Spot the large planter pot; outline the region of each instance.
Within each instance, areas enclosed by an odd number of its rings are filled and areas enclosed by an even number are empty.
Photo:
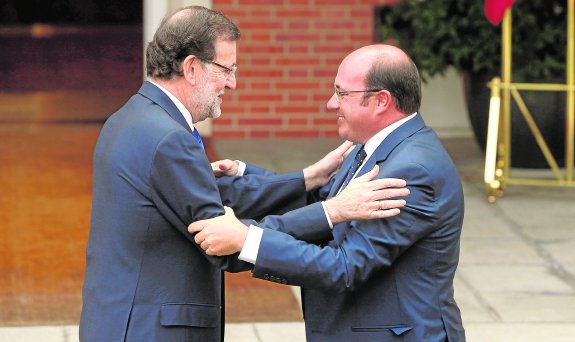
[[[526,105],[533,117],[555,159],[560,167],[564,166],[565,142],[565,115],[566,97],[564,92],[547,92],[521,91],[520,93]],[[485,151],[487,132],[490,92],[487,84],[494,75],[483,74],[463,73],[464,92],[470,121],[477,143]],[[550,168],[544,156],[520,111],[512,98],[511,119],[511,167],[518,168]]]

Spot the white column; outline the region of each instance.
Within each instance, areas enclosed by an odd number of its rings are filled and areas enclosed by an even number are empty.
[[[429,79],[428,83],[422,83],[422,95],[421,112],[427,125],[433,128],[437,133],[440,138],[463,137],[472,137],[473,134],[467,113],[467,109],[465,104],[461,76],[455,70],[451,69],[443,75]]]

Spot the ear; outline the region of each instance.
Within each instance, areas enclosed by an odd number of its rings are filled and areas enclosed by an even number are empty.
[[[196,56],[192,55],[188,55],[181,63],[183,77],[191,84],[194,85],[198,82],[199,76],[201,65],[200,66],[201,61]]]
[[[382,90],[378,92],[374,96],[376,100],[377,100],[376,105],[381,111],[386,111],[393,106],[394,106],[393,99],[391,93],[387,90]]]

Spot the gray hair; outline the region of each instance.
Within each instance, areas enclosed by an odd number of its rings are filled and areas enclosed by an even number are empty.
[[[240,31],[234,23],[220,12],[199,6],[190,6],[175,11],[163,19],[152,40],[148,45],[146,51],[146,74],[150,77],[166,80],[182,75],[181,63],[188,55],[194,55],[201,59],[210,61],[215,58],[215,42],[219,39],[231,41],[236,41],[240,39]]]

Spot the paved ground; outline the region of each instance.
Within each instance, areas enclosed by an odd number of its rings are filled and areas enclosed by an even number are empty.
[[[575,244],[575,188],[510,186],[503,197],[494,204],[487,203],[482,180],[482,156],[474,142],[468,139],[445,139],[445,144],[458,166],[463,180],[466,199],[466,213],[462,240],[461,257],[455,285],[456,298],[462,311],[468,342],[506,342],[510,341],[533,342],[560,342],[575,341]],[[253,141],[224,141],[216,143],[216,148],[222,157],[237,158],[282,172],[296,170],[316,160],[339,143],[336,139],[320,141],[301,140]],[[226,342],[304,342],[303,323],[262,323],[229,324],[226,331]],[[0,342],[26,342],[30,341],[59,342],[77,341],[77,326],[0,328]]]

